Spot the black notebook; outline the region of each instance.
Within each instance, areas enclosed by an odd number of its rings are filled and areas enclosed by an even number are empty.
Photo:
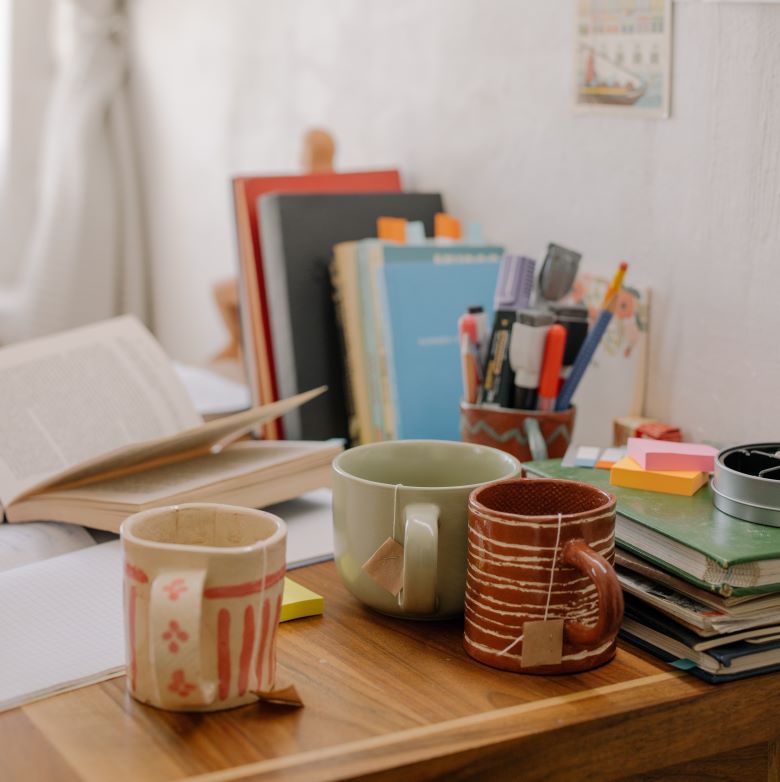
[[[444,210],[441,194],[393,193],[364,194],[265,195],[257,202],[261,214],[263,271],[267,292],[271,332],[279,395],[284,399],[295,389],[328,385],[328,392],[284,419],[285,436],[290,439],[323,439],[348,436],[348,418],[342,354],[329,273],[333,247],[336,243],[375,237],[377,218],[387,216],[423,222],[427,235],[432,237],[435,214]]]

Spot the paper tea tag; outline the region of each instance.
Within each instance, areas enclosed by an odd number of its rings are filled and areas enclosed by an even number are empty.
[[[403,557],[404,551],[403,546],[390,536],[363,565],[362,570],[368,575],[380,586],[394,596],[398,596],[403,584]]]
[[[549,665],[556,665],[561,663],[562,657],[563,631],[564,619],[550,619],[538,621],[524,622],[523,627],[523,644],[521,660],[521,668],[528,668]]]
[[[253,691],[260,701],[274,705],[293,707],[303,707],[303,703],[294,685],[290,684],[282,687],[276,687],[270,691]]]

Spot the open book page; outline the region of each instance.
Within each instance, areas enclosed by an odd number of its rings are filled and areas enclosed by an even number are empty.
[[[125,659],[122,602],[122,553],[119,541],[99,545],[0,573],[0,594],[6,596],[0,603],[0,625],[3,639],[0,645],[0,711],[50,695],[123,673]]]
[[[0,524],[0,572],[94,545],[95,541],[85,529],[76,525],[51,522],[33,522],[28,524],[18,525]]]
[[[45,495],[47,501],[77,503],[130,503],[139,505],[175,499],[221,483],[235,483],[245,476],[253,482],[269,480],[280,475],[302,471],[323,463],[329,463],[341,450],[341,445],[325,442],[246,441],[235,444],[216,454],[207,454],[187,460],[176,461],[151,469],[127,474],[65,490],[53,489]]]
[[[137,467],[150,468],[167,461],[181,460],[209,452],[218,452],[225,445],[254,429],[257,425],[280,416],[324,392],[325,386],[274,403],[210,421],[183,432],[146,442],[128,446],[98,457],[57,475],[55,480],[48,480],[32,487],[27,494],[55,485],[69,485],[94,478],[99,475],[121,474]]]
[[[0,500],[6,506],[26,491],[88,460],[127,445],[168,436],[199,425],[202,421],[159,344],[137,319],[127,316],[0,349]]]

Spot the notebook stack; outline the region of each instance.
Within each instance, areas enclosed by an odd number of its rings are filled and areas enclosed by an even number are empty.
[[[525,463],[528,476],[585,481],[615,494],[618,498],[616,529],[616,570],[624,590],[626,609],[621,636],[676,666],[712,682],[722,682],[780,669],[780,528],[750,523],[725,514],[714,507],[709,484],[689,496],[611,485],[608,471],[562,466],[560,459]]]

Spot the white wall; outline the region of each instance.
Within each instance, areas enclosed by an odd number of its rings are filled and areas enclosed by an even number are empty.
[[[411,189],[443,191],[451,212],[483,223],[489,236],[516,251],[540,255],[550,240],[581,249],[589,270],[611,272],[619,258],[631,260],[631,279],[654,290],[647,413],[682,425],[690,436],[743,441],[780,436],[780,346],[780,5],[677,3],[675,9],[672,119],[665,121],[575,116],[571,111],[572,15],[568,0],[552,0],[137,0],[134,22],[135,77],[152,222],[158,332],[168,348],[183,359],[199,358],[219,348],[222,338],[207,285],[234,272],[235,254],[228,177],[231,172],[296,171],[300,135],[312,123],[333,129],[340,143],[339,166],[344,169],[398,165]]]

